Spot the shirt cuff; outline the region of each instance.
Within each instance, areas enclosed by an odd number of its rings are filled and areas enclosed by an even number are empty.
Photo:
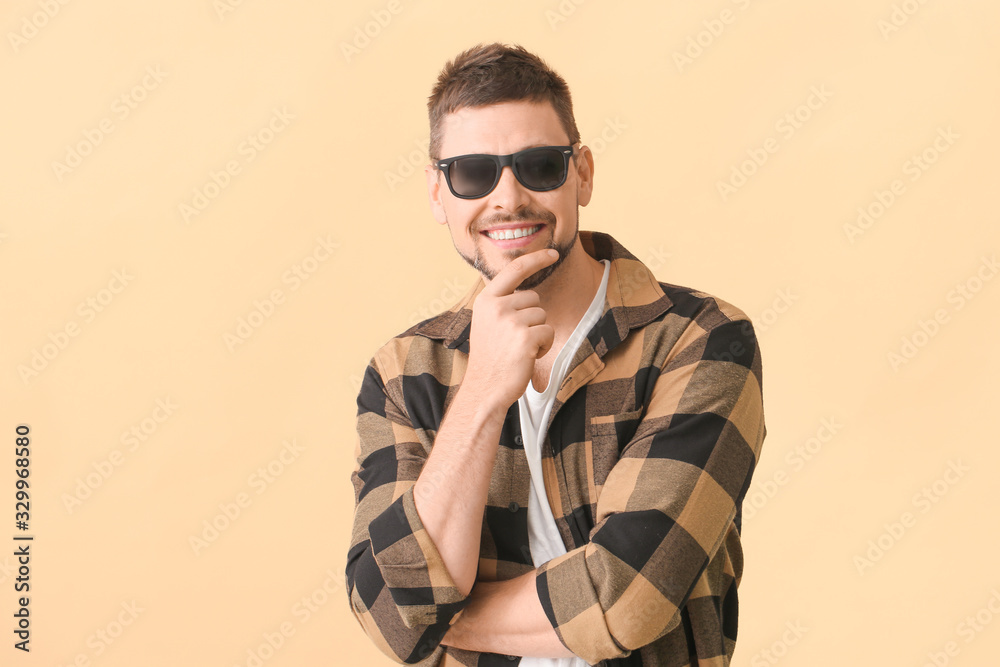
[[[448,622],[468,603],[469,595],[463,595],[456,585],[418,515],[414,501],[414,487],[412,484],[379,516],[370,523],[369,534],[374,558],[405,625],[410,628]]]
[[[543,608],[559,639],[568,649],[591,665],[595,665],[604,660],[628,657],[633,652],[617,643],[608,628],[603,609],[593,586],[580,584],[591,580],[586,561],[586,550],[593,545],[584,545],[551,560],[538,567],[536,578],[536,589]]]

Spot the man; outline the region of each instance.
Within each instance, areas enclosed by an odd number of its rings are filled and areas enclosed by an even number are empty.
[[[578,207],[590,203],[595,157],[579,140],[567,84],[535,56],[518,47],[493,44],[471,48],[446,65],[429,100],[432,164],[426,171],[431,208],[438,222],[447,226],[457,250],[483,277],[452,309],[411,327],[379,348],[366,370],[359,396],[355,517],[346,573],[351,609],[372,641],[395,662],[431,665],[504,665],[576,667],[588,664],[657,666],[729,665],[737,634],[737,588],[743,569],[739,512],[765,437],[759,348],[749,318],[735,306],[701,291],[657,281],[645,266],[606,233],[578,231]]]

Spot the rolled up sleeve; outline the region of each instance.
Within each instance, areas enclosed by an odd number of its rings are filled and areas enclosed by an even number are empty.
[[[719,594],[717,576],[698,582],[725,539],[738,539],[738,511],[749,486],[765,435],[760,351],[750,320],[726,320],[707,331],[688,332],[662,362],[642,419],[609,475],[596,504],[595,524],[588,543],[540,566],[535,583],[542,606],[561,641],[573,652],[591,664],[623,656],[662,637],[680,624],[681,611],[698,585],[699,593]]]
[[[426,451],[405,413],[388,394],[375,358],[366,369],[358,399],[357,467],[351,475],[356,499],[351,543],[346,570],[347,588],[353,613],[366,633],[381,651],[398,663],[437,665],[445,649],[439,643],[469,599],[459,591],[421,521],[414,504],[414,484],[426,460]]]

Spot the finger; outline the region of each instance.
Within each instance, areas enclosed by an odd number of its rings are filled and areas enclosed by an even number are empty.
[[[516,311],[514,318],[518,323],[528,327],[544,324],[546,321],[547,315],[545,310],[539,307],[531,307]]]
[[[509,308],[513,310],[519,310],[534,307],[540,305],[540,298],[537,292],[530,289],[525,289],[499,298],[505,308]]]
[[[542,324],[529,329],[537,346],[536,359],[545,355],[552,347],[554,340],[554,330],[552,326],[547,324]]]
[[[498,273],[485,289],[498,296],[512,294],[519,285],[529,276],[541,269],[555,262],[558,257],[558,252],[553,249],[542,249],[521,256],[513,260],[502,269]]]

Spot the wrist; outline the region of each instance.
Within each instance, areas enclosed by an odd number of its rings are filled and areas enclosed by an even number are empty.
[[[501,426],[512,403],[499,396],[494,387],[488,384],[481,383],[467,375],[459,387],[455,399],[480,424],[492,423]]]

